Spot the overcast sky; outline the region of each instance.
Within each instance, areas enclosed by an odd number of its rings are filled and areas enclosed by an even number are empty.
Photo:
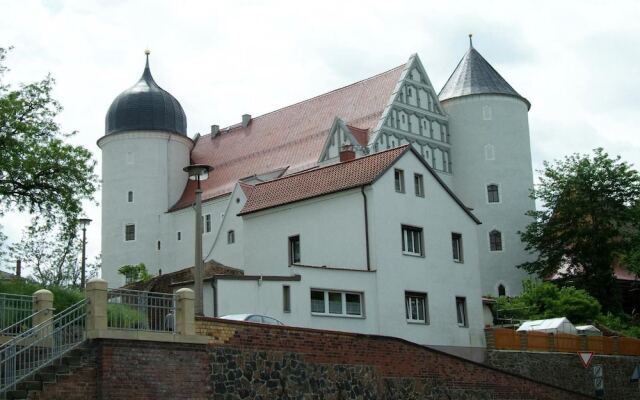
[[[187,115],[189,136],[208,131],[211,124],[223,126],[239,122],[243,113],[259,115],[371,76],[406,62],[412,53],[418,53],[437,92],[441,88],[468,47],[467,33],[474,33],[474,46],[532,106],[529,115],[534,169],[540,169],[542,162],[598,147],[640,166],[640,2],[631,0],[608,3],[597,1],[468,1],[264,1],[126,1],[112,0],[56,1],[0,0],[0,47],[15,46],[6,63],[12,70],[5,78],[12,83],[35,81],[51,73],[57,81],[54,93],[65,109],[58,119],[65,131],[80,131],[74,141],[90,149],[99,163],[102,157],[95,141],[104,134],[104,116],[113,98],[137,81],[144,67],[144,48],[151,49],[151,67],[155,80],[180,101]],[[100,213],[98,206],[86,204],[87,215],[94,220],[89,229],[88,258],[99,253]],[[11,240],[18,240],[28,217],[10,214],[0,221]]]

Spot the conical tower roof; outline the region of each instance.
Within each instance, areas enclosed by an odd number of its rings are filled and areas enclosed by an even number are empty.
[[[106,135],[123,131],[138,130],[164,131],[187,136],[187,120],[183,109],[178,100],[158,85],[152,77],[149,66],[149,52],[145,51],[147,57],[144,71],[140,79],[135,85],[121,93],[112,103],[106,115],[105,128]]]
[[[438,100],[443,101],[454,98],[471,95],[488,94],[496,94],[510,96],[518,98],[525,102],[529,110],[530,104],[528,100],[519,94],[484,58],[473,46],[470,41],[470,48],[463,57],[450,77],[440,92]]]

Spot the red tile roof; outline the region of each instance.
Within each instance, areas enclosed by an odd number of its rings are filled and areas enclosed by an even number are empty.
[[[390,97],[404,67],[403,64],[389,71],[350,85],[252,119],[246,128],[236,125],[223,129],[212,139],[210,134],[199,137],[191,154],[191,163],[212,165],[214,169],[207,180],[202,182],[203,201],[231,192],[236,182],[241,178],[289,166],[287,173],[293,173],[316,166],[328,133],[336,116],[349,123],[356,125],[362,129],[374,128]],[[172,209],[183,208],[193,203],[195,183],[190,180],[181,198]]]
[[[368,128],[364,129],[356,127],[351,125],[347,125],[347,126],[353,135],[360,145],[364,147],[368,145],[369,137],[369,133],[370,129]]]
[[[246,214],[266,209],[349,189],[372,183],[378,177],[383,173],[402,155],[409,150],[409,144],[400,147],[394,148],[350,161],[331,165],[269,181],[255,185],[252,191],[239,215]]]

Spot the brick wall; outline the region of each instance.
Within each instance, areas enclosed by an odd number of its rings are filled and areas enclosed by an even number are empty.
[[[72,374],[64,376],[58,375],[56,383],[45,383],[43,392],[32,392],[29,398],[33,400],[74,400],[95,399],[97,396],[97,381],[96,377],[97,371],[96,354],[95,347],[89,345],[82,356],[80,366],[74,369]]]
[[[89,365],[84,373],[75,374],[46,389],[41,399],[118,399],[125,398],[148,399],[180,398],[199,399],[386,399],[585,399],[590,397],[474,363],[396,338],[254,324],[213,319],[201,319],[197,321],[197,332],[209,337],[209,344],[185,344],[106,339],[95,339],[88,346],[95,359],[94,369]],[[87,389],[79,395],[67,391],[74,387]]]

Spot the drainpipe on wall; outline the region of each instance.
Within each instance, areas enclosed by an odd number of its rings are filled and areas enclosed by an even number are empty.
[[[368,223],[367,198],[364,189],[366,187],[364,186],[361,187],[361,192],[363,196],[364,219],[365,239],[366,262],[367,271],[371,271],[370,262],[369,240]]]
[[[211,280],[211,284],[213,295],[213,315],[214,317],[218,317],[218,310],[217,281],[217,280],[214,274]]]

